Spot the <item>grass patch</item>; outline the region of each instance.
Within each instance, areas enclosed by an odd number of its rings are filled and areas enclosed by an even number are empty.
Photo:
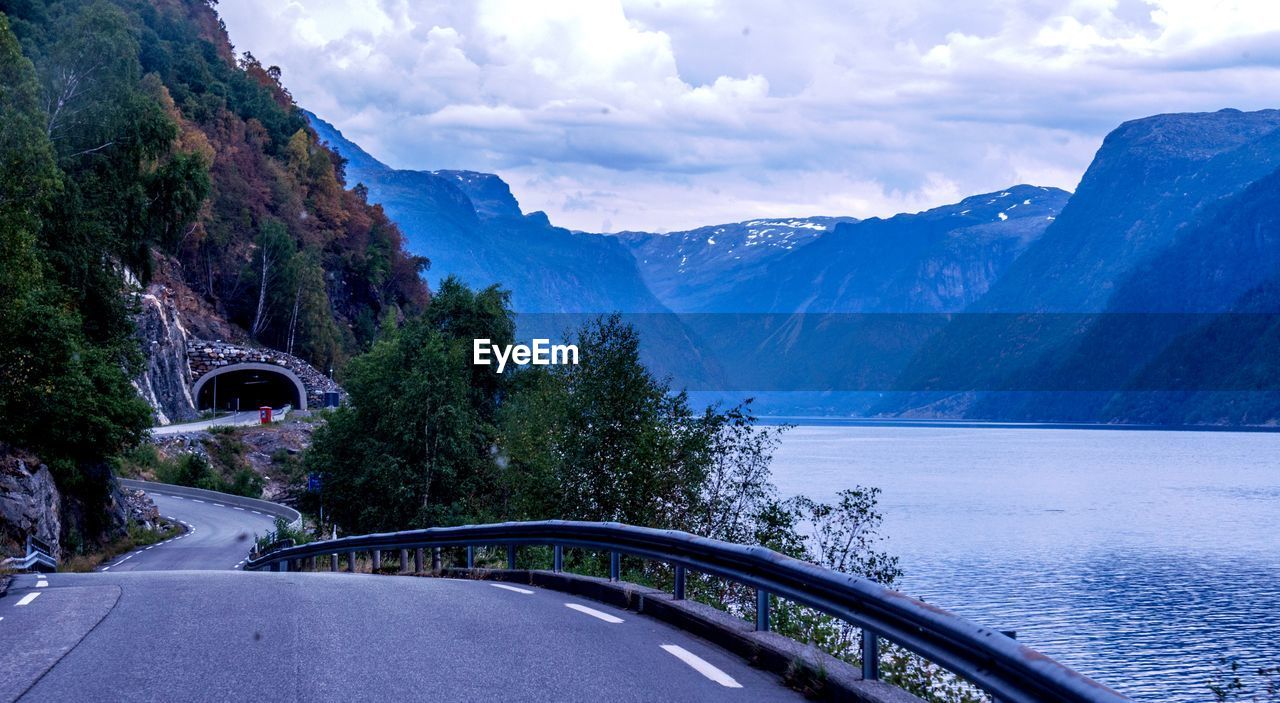
[[[158,524],[158,528],[153,530],[130,521],[125,534],[109,544],[101,550],[74,556],[59,565],[59,571],[68,572],[90,572],[102,563],[139,548],[155,544],[185,532],[185,528],[178,524],[162,520]]]

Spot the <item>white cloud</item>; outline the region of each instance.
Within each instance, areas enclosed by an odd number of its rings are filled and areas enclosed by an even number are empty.
[[[923,0],[781,3],[771,0],[481,0],[475,3],[405,0],[221,0],[218,7],[237,46],[283,68],[286,83],[300,103],[330,120],[386,163],[405,168],[467,168],[496,172],[509,179],[526,209],[545,209],[556,223],[582,229],[677,229],[748,217],[808,214],[893,214],[1024,181],[1073,188],[1103,136],[1121,121],[1159,112],[1268,107],[1280,60],[1280,7],[1271,0],[1003,0],[989,1]]]

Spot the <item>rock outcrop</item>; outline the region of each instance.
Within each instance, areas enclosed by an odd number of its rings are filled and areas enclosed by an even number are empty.
[[[25,553],[25,540],[28,535],[36,536],[60,551],[62,530],[61,505],[62,499],[51,472],[34,457],[0,444],[0,556],[18,556]]]
[[[188,332],[184,326],[170,289],[158,283],[152,283],[139,298],[141,310],[135,317],[135,325],[146,359],[145,371],[133,381],[140,394],[153,408],[157,424],[164,425],[193,419],[198,415],[190,389],[192,379],[187,357]]]

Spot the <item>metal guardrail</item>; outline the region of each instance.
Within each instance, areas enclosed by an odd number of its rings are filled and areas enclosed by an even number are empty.
[[[25,542],[25,555],[21,557],[8,558],[1,562],[5,567],[23,570],[56,571],[58,563],[58,558],[50,544],[34,536],[28,535]]]
[[[290,507],[269,501],[196,488],[143,480],[117,478],[120,484],[131,489],[190,498],[196,498],[259,511],[271,516],[286,520],[291,529],[300,529],[302,525],[302,514]]]
[[[684,599],[686,569],[742,583],[757,589],[757,630],[769,630],[769,595],[779,597],[825,612],[862,629],[863,679],[878,679],[879,641],[883,639],[898,645],[976,684],[1004,703],[1119,703],[1127,698],[999,632],[860,577],[834,572],[760,547],[743,546],[684,533],[612,523],[540,521],[437,528],[347,537],[284,548],[250,558],[244,569],[296,570],[301,560],[332,554],[331,568],[337,571],[338,555],[346,553],[350,570],[354,570],[356,552],[371,552],[376,564],[382,550],[416,549],[415,566],[420,572],[424,548],[433,548],[433,571],[439,567],[441,547],[467,547],[467,568],[474,568],[474,546],[506,545],[508,567],[514,570],[517,545],[553,546],[553,571],[562,571],[564,546],[610,552],[611,580],[619,580],[621,554],[672,564],[675,568],[674,598]]]

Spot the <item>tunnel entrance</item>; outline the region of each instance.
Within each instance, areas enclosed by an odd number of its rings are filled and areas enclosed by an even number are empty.
[[[262,406],[277,408],[287,405],[300,409],[305,408],[305,390],[295,375],[285,369],[266,364],[251,364],[247,363],[220,368],[203,376],[197,381],[194,394],[198,410],[252,410]]]

